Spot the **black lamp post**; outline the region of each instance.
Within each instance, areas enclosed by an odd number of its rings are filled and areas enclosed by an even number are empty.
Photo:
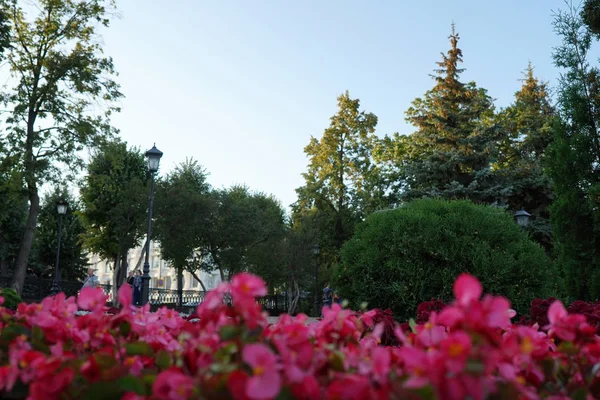
[[[62,230],[62,221],[63,215],[65,215],[68,207],[68,203],[65,200],[61,199],[57,202],[58,224],[58,233],[55,268],[54,280],[50,291],[50,295],[55,295],[61,292],[61,282],[59,266],[61,244]]]
[[[320,246],[317,244],[313,246],[312,252],[314,256],[315,260],[315,279],[314,302],[314,317],[316,318],[320,317],[320,312],[321,310],[319,306],[318,294],[319,290],[318,283],[318,256],[320,252]]]
[[[146,249],[145,260],[143,268],[142,283],[142,295],[141,304],[142,306],[148,303],[149,299],[149,286],[150,278],[149,271],[150,273],[149,257],[151,234],[154,188],[155,174],[158,170],[161,158],[163,153],[154,146],[145,153],[148,161],[148,169],[151,175],[151,183],[149,197],[147,228],[147,232]]]
[[[515,218],[517,222],[517,224],[524,228],[528,226],[530,217],[531,217],[531,214],[526,211],[522,210],[518,210],[520,211],[515,212]]]

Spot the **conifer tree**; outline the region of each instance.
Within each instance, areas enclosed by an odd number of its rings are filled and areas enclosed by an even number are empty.
[[[405,143],[405,159],[402,166],[405,183],[401,197],[406,200],[423,197],[439,197],[449,199],[469,199],[479,202],[490,202],[493,197],[491,191],[493,184],[490,168],[490,162],[497,131],[492,123],[493,109],[492,99],[488,96],[485,90],[476,86],[474,82],[462,83],[459,75],[465,70],[458,67],[462,60],[462,51],[458,46],[459,36],[453,25],[450,40],[451,47],[447,54],[443,54],[434,75],[435,85],[424,97],[415,99],[406,114],[406,120],[418,128]]]
[[[529,227],[533,237],[550,252],[552,247],[551,227],[549,223],[549,208],[553,198],[552,182],[545,170],[546,151],[552,140],[552,124],[555,117],[555,111],[551,104],[546,83],[534,77],[533,68],[530,63],[526,70],[521,89],[515,93],[515,101],[499,114],[498,118],[503,134],[498,146],[497,160],[493,166],[494,173],[501,188],[498,201],[512,211],[523,209],[531,213],[535,217]]]
[[[572,7],[566,11],[560,11],[555,17],[554,28],[563,41],[553,54],[556,65],[563,70],[559,84],[558,107],[560,118],[554,125],[554,137],[549,153],[549,168],[554,184],[556,197],[551,207],[551,219],[554,230],[558,261],[565,274],[569,295],[580,300],[597,300],[600,296],[600,201],[600,130],[598,126],[600,119],[600,69],[592,64],[590,52],[594,34],[585,24],[578,9]]]

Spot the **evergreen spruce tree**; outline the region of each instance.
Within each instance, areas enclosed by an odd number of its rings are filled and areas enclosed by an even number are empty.
[[[549,208],[554,196],[552,182],[545,170],[546,152],[552,140],[552,126],[555,116],[555,111],[551,104],[546,83],[540,81],[534,76],[532,64],[528,64],[521,89],[515,93],[514,103],[499,113],[498,118],[503,135],[498,145],[497,160],[492,167],[501,188],[498,201],[512,211],[523,209],[531,213],[534,217],[529,227],[534,239],[544,246],[549,253],[551,251],[552,243]]]
[[[569,294],[575,299],[588,300],[597,300],[600,296],[600,213],[600,131],[598,125],[600,118],[600,69],[592,65],[590,51],[594,34],[585,24],[578,9],[572,7],[568,10],[559,12],[554,21],[554,29],[562,39],[562,43],[553,54],[556,65],[563,70],[559,85],[558,110],[560,118],[554,125],[554,137],[549,152],[549,168],[554,184],[556,197],[550,209],[559,266],[564,270]]]
[[[494,138],[497,131],[492,123],[493,109],[492,99],[487,95],[485,90],[476,86],[474,82],[464,83],[460,81],[460,74],[465,70],[458,67],[462,60],[462,51],[458,46],[459,36],[453,25],[450,40],[451,47],[447,54],[443,54],[434,75],[435,85],[424,97],[415,99],[406,114],[406,120],[416,127],[417,131],[410,136],[405,148],[406,156],[402,166],[405,183],[401,197],[406,200],[423,197],[437,197],[449,199],[470,199],[477,202],[492,202],[493,198],[492,192],[493,180],[490,169],[490,162],[494,146]]]

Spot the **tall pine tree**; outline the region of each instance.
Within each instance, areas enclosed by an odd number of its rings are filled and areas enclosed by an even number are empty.
[[[493,109],[492,99],[488,96],[485,90],[476,86],[474,82],[464,83],[460,81],[460,74],[465,70],[458,67],[462,60],[462,51],[458,46],[459,36],[453,25],[450,40],[451,47],[447,54],[443,54],[434,75],[435,85],[424,97],[415,99],[406,114],[406,120],[418,128],[405,143],[405,159],[402,167],[405,183],[401,197],[406,200],[423,197],[437,197],[449,199],[469,199],[480,202],[489,202],[493,197],[490,193],[493,182],[490,169],[490,162],[496,130],[492,123]]]
[[[600,69],[591,65],[590,50],[593,40],[593,32],[585,24],[578,9],[572,7],[568,10],[559,12],[554,21],[554,29],[562,39],[562,43],[553,53],[555,64],[563,70],[559,84],[558,111],[561,118],[554,126],[554,138],[549,155],[549,167],[556,194],[556,198],[551,207],[551,220],[553,225],[559,265],[564,269],[568,292],[574,298],[584,300],[597,300],[600,295],[600,134],[598,123],[600,116]]]
[[[546,151],[552,140],[552,126],[555,116],[555,111],[551,104],[546,83],[540,81],[534,76],[533,68],[530,63],[526,70],[521,89],[515,93],[515,101],[497,116],[503,134],[498,145],[497,159],[493,166],[494,173],[502,189],[499,193],[498,202],[513,212],[524,208],[535,217],[529,227],[534,238],[550,252],[552,248],[552,231],[549,221],[549,208],[554,196],[552,182],[545,170]]]

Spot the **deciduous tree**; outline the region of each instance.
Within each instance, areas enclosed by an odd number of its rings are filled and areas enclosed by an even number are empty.
[[[2,3],[0,11],[8,17],[12,28],[10,46],[7,53],[7,59],[14,86],[4,97],[5,104],[10,107],[10,116],[5,120],[7,140],[10,154],[19,156],[18,164],[21,168],[26,186],[29,203],[29,211],[16,262],[12,286],[20,293],[24,282],[29,255],[35,236],[40,203],[39,186],[55,179],[61,163],[73,169],[81,165],[80,151],[115,132],[109,123],[110,114],[118,109],[112,103],[121,97],[118,86],[111,78],[114,72],[112,59],[103,56],[101,43],[98,39],[98,27],[109,25],[110,12],[113,4],[112,0],[34,0],[24,9],[18,0],[7,0]],[[96,113],[100,109],[105,109],[103,113]]]
[[[145,225],[147,214],[148,181],[149,175],[144,156],[137,148],[128,149],[126,143],[117,140],[105,143],[98,148],[87,168],[87,175],[81,190],[81,197],[83,208],[81,214],[85,228],[84,243],[87,249],[104,259],[113,261],[114,269],[113,288],[117,289],[125,279],[127,266],[128,251],[138,245],[145,234]]]

